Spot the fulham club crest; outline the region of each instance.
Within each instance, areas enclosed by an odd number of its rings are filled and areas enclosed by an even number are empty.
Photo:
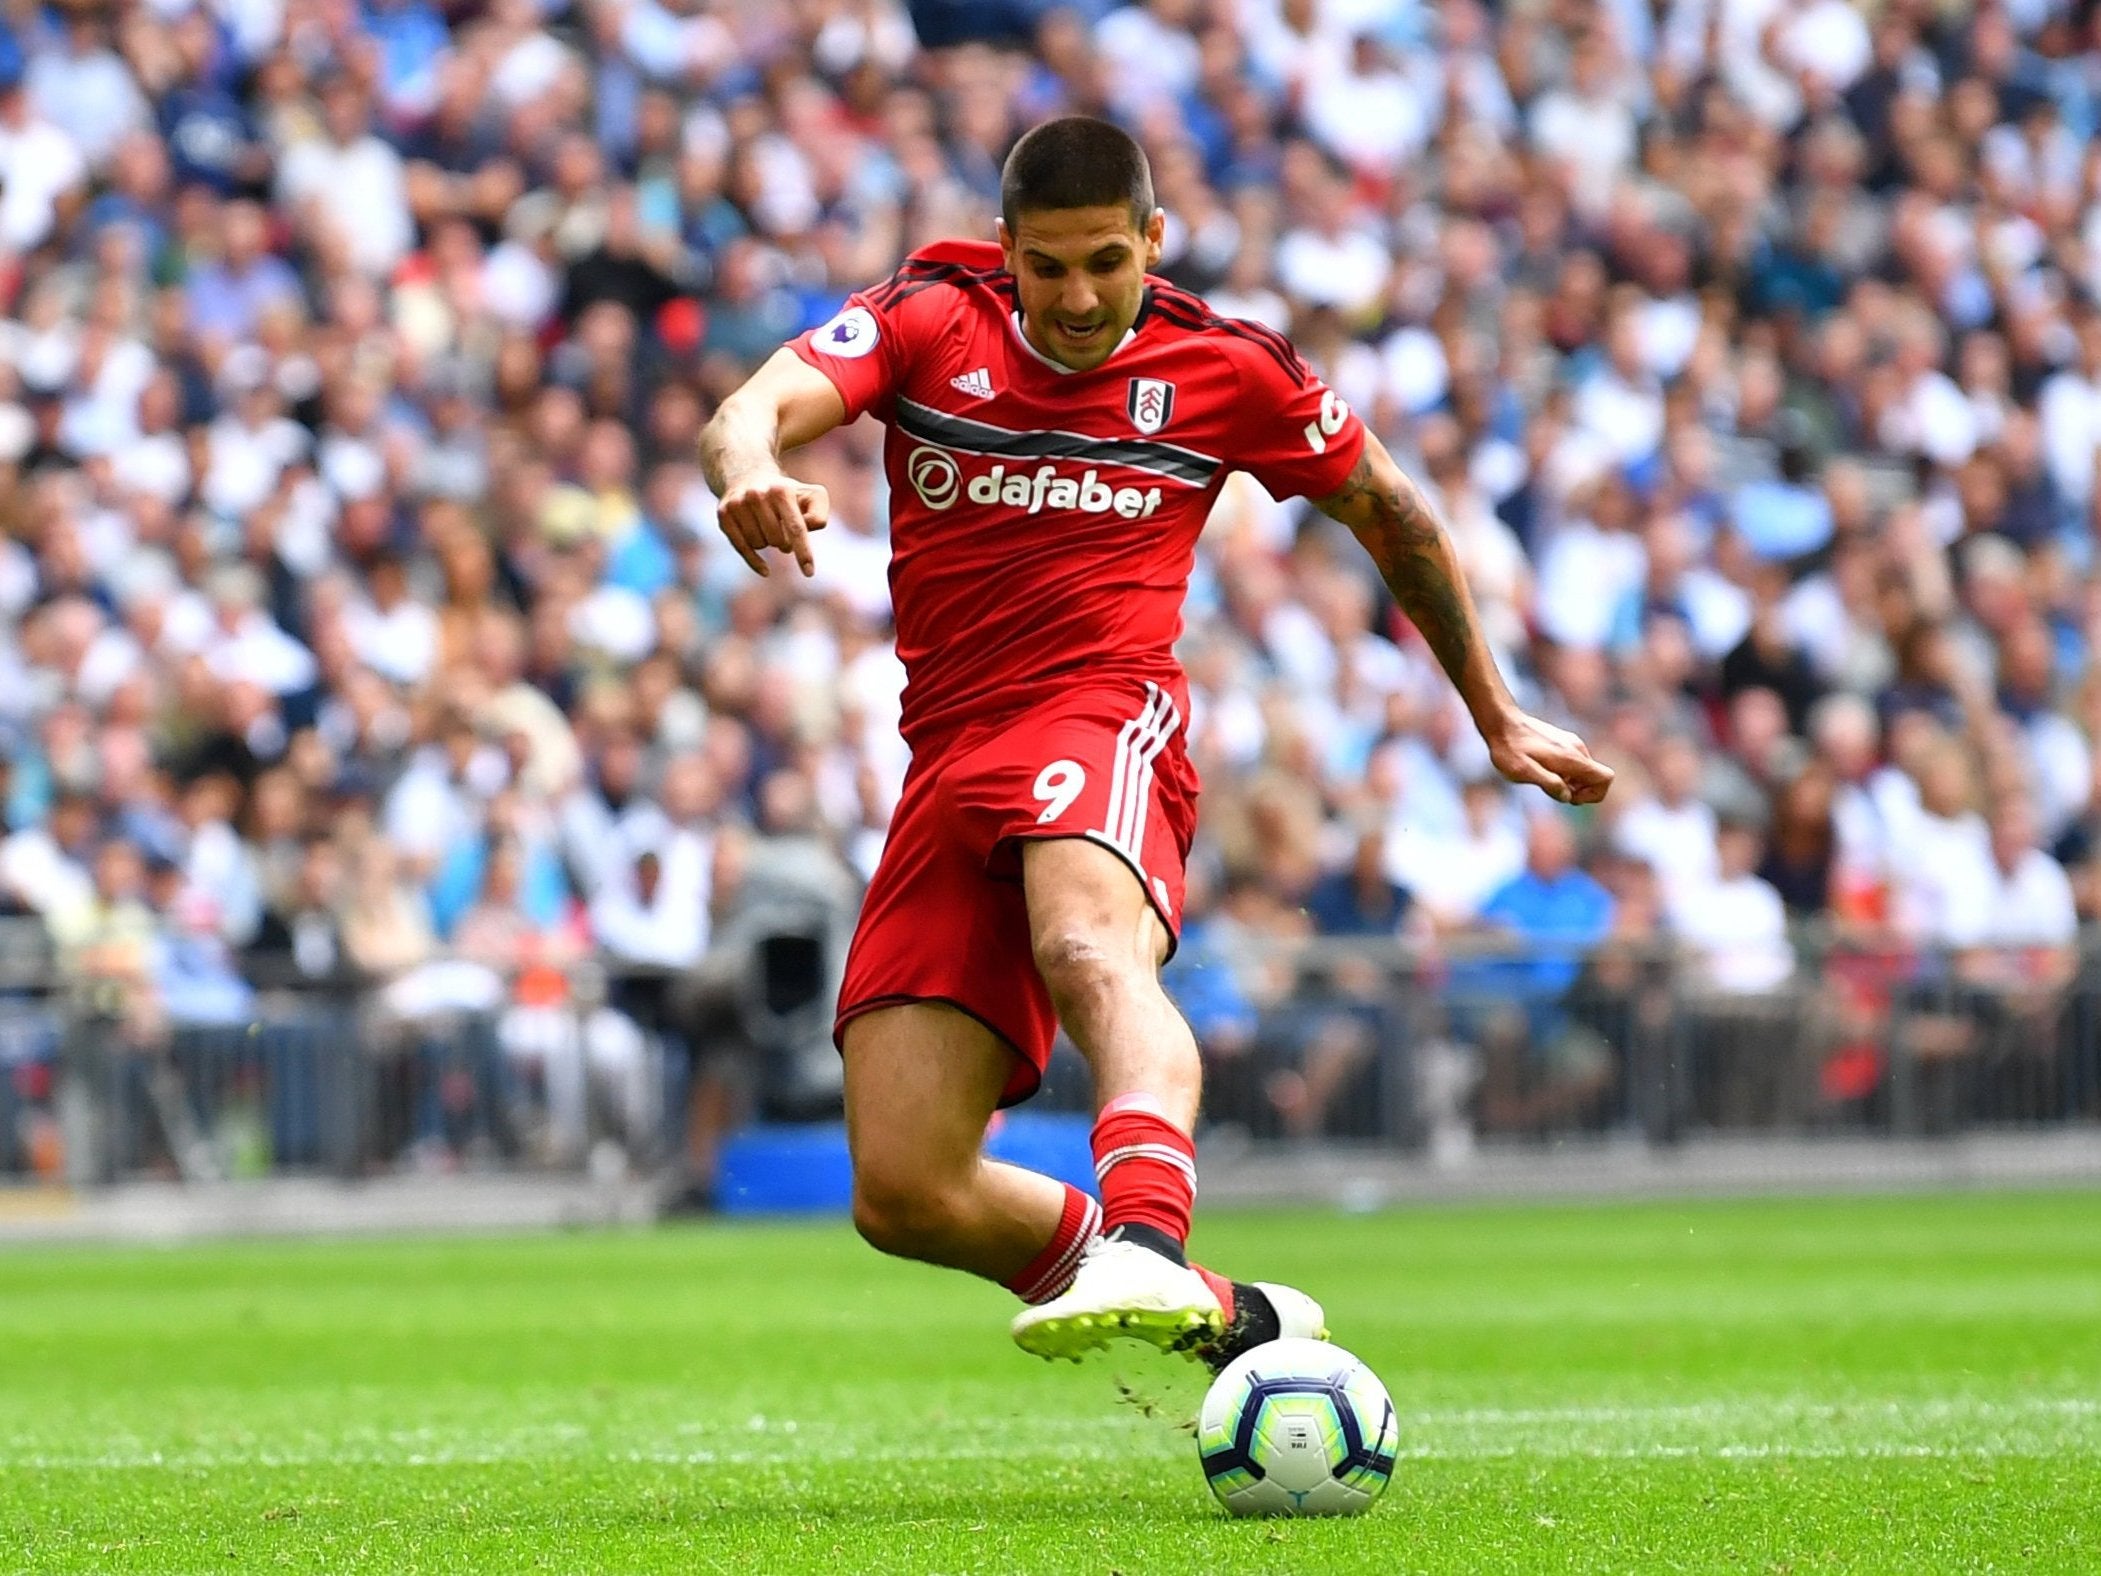
[[[1128,413],[1138,433],[1150,435],[1161,431],[1171,418],[1175,391],[1173,383],[1153,378],[1134,378],[1130,381],[1127,399]]]

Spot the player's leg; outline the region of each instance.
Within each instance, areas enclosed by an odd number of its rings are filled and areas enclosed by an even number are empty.
[[[1062,1293],[1086,1244],[1099,1230],[1100,1208],[1091,1197],[1054,1180],[986,1159],[981,1151],[994,1109],[1033,1092],[1048,1059],[1056,1024],[1047,994],[1030,966],[1027,916],[1019,886],[987,875],[983,849],[970,845],[948,818],[940,788],[943,766],[922,766],[907,783],[848,955],[835,1034],[844,1058],[848,1127],[855,1172],[855,1218],[865,1237],[885,1251],[959,1268],[1001,1281],[1028,1302]]]
[[[1022,868],[1036,962],[1061,1021],[1094,1069],[1099,1113],[1092,1136],[1107,1236],[1088,1253],[1070,1292],[1016,1317],[1016,1341],[1039,1356],[1074,1356],[1121,1334],[1219,1359],[1281,1333],[1324,1336],[1324,1320],[1318,1304],[1289,1288],[1234,1283],[1185,1260],[1195,1193],[1194,1127],[1200,1097],[1201,1063],[1192,1034],[1158,979],[1169,941],[1165,926],[1125,858],[1087,839],[1066,838],[1025,843]]]
[[[929,855],[967,854],[971,867],[914,884],[921,897],[942,896],[893,929],[897,971],[947,980],[940,989],[916,986],[909,993],[957,1000],[1000,1029],[1017,1051],[1004,1098],[1031,1093],[1060,1018],[1092,1064],[1101,1107],[1092,1137],[1105,1215],[1119,1231],[1090,1245],[1070,1290],[1015,1319],[1016,1342],[1042,1356],[1075,1356],[1120,1334],[1210,1355],[1267,1333],[1321,1333],[1320,1309],[1310,1299],[1278,1289],[1280,1301],[1187,1266],[1184,1250],[1194,1186],[1193,1130],[1202,1076],[1193,1037],[1158,983],[1193,823],[1196,780],[1178,744],[1180,711],[1167,691],[1152,684],[1070,688],[943,763],[928,809],[944,835],[924,841]],[[968,938],[967,946],[943,946],[928,928]]]
[[[1104,1108],[1128,1097],[1145,1097],[1170,1122],[1186,1131],[1195,1125],[1201,1094],[1201,1060],[1192,1032],[1160,982],[1159,970],[1169,953],[1169,933],[1123,858],[1085,838],[1032,839],[1023,846],[1023,878],[1034,962],[1049,991],[1059,1021],[1091,1065],[1097,1105]]]
[[[1004,1284],[1026,1300],[1045,1300],[1063,1292],[1101,1217],[1093,1200],[1053,1178],[987,1158],[982,1152],[987,1126],[1012,1073],[1014,1053],[1004,1040],[965,1012],[937,1002],[914,1002],[877,1008],[851,1019],[844,1032],[845,1107],[854,1172],[853,1217],[863,1237],[883,1252],[967,1271]]]

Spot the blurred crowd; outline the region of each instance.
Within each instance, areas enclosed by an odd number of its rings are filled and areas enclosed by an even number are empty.
[[[1112,116],[1147,145],[1168,219],[1167,278],[1289,333],[1443,507],[1495,648],[1526,704],[1581,731],[1621,775],[1608,804],[1569,827],[1502,790],[1442,678],[1344,533],[1236,477],[1204,534],[1184,641],[1206,797],[1188,955],[1173,976],[1193,1014],[1282,1045],[1278,1110],[1316,1110],[1345,1076],[1349,1035],[1280,1017],[1259,954],[1294,934],[1511,935],[1582,947],[1614,938],[1679,946],[1718,999],[1784,988],[1804,924],[1887,950],[1950,951],[1963,987],[2004,994],[2063,983],[2079,918],[2101,911],[2096,453],[2101,451],[2101,10],[2081,0],[1509,0],[1149,0],[1143,4],[855,0],[166,0],[42,7],[10,0],[0,30],[0,904],[42,920],[74,970],[126,974],[141,1013],[232,1012],[262,965],[414,986],[403,1005],[553,992],[578,956],[676,971],[697,965],[769,844],[825,847],[842,880],[872,870],[903,775],[878,434],[864,423],[794,457],[834,498],[814,581],[751,578],[717,535],[694,444],[713,403],[780,343],[933,237],[990,234],[1001,158],[1021,129],[1057,112]]]

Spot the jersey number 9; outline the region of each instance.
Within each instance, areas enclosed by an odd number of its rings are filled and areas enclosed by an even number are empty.
[[[1039,774],[1033,786],[1034,797],[1040,801],[1047,801],[1047,806],[1037,818],[1038,824],[1047,824],[1056,820],[1066,812],[1085,788],[1086,772],[1076,761],[1061,758],[1045,766]]]

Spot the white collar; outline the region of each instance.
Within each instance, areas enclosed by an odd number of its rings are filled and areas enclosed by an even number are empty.
[[[1010,312],[1010,323],[1022,347],[1034,358],[1057,373],[1067,375],[1083,370],[1067,366],[1046,355],[1028,340],[1019,311]],[[1101,364],[1122,351],[1135,337],[1137,329],[1134,323]]]

